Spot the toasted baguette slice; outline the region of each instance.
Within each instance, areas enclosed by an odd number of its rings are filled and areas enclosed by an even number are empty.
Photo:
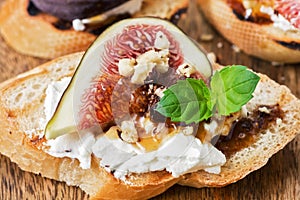
[[[288,88],[280,85],[274,82],[264,75],[261,75],[261,81],[258,86],[254,97],[247,105],[248,110],[251,111],[255,109],[257,105],[268,105],[279,104],[284,113],[283,122],[274,124],[267,129],[266,133],[261,134],[261,138],[250,147],[238,152],[228,160],[220,175],[213,175],[202,171],[175,178],[165,171],[136,174],[129,177],[126,183],[116,179],[109,173],[99,166],[99,160],[93,157],[91,168],[85,170],[79,167],[79,161],[68,158],[56,158],[49,155],[38,148],[43,141],[36,138],[29,138],[25,133],[29,130],[33,130],[38,134],[42,133],[42,128],[38,122],[40,118],[44,118],[43,104],[45,97],[45,91],[49,83],[56,81],[73,74],[79,61],[83,54],[81,53],[76,53],[52,61],[0,84],[0,152],[19,165],[21,169],[41,175],[45,177],[65,182],[69,185],[78,186],[90,195],[95,199],[146,199],[158,195],[176,183],[197,187],[210,186],[223,186],[235,182],[253,171],[264,165],[271,156],[295,137],[300,126],[300,101],[292,95]]]
[[[222,187],[240,180],[251,172],[260,168],[266,164],[271,156],[280,150],[298,134],[300,133],[300,100],[291,94],[290,90],[286,86],[280,85],[264,75],[260,74],[261,79],[254,93],[254,97],[246,106],[247,110],[250,111],[261,105],[274,105],[278,104],[284,113],[283,119],[278,121],[270,126],[267,130],[260,133],[257,141],[250,146],[241,150],[230,157],[224,166],[222,166],[220,174],[209,174],[202,171],[186,175],[178,184],[200,188],[203,187]]]
[[[300,49],[296,47],[290,48],[289,43],[292,47],[294,43],[300,44],[300,30],[294,31],[284,31],[281,29],[273,26],[273,24],[259,24],[238,19],[229,5],[226,0],[197,0],[200,7],[205,16],[212,25],[227,39],[246,53],[265,60],[287,63],[295,63],[300,62]]]
[[[53,58],[75,52],[81,51],[85,51],[95,39],[96,35],[86,32],[81,32],[75,31],[71,28],[66,30],[60,30],[50,23],[57,20],[54,16],[43,14],[35,16],[29,15],[27,8],[29,4],[29,0],[9,0],[4,2],[0,10],[0,32],[7,43],[14,49],[23,54],[46,58]],[[170,20],[180,16],[180,13],[188,7],[188,0],[171,0],[165,1],[153,0],[144,0],[141,10],[132,17],[152,16]]]
[[[37,122],[44,117],[43,108],[43,103],[45,96],[45,91],[49,83],[60,79],[72,75],[83,54],[77,53],[54,60],[19,76],[5,82],[0,85],[0,131],[0,153],[8,157],[14,162],[18,164],[21,169],[41,175],[45,177],[65,182],[69,185],[78,186],[93,197],[100,197],[104,199],[146,199],[159,194],[163,192],[178,181],[166,172],[149,173],[135,176],[125,184],[100,167],[98,159],[92,159],[92,167],[87,170],[80,168],[78,161],[67,158],[55,158],[38,149],[38,147],[42,141],[26,137],[25,131],[30,130],[43,131]]]

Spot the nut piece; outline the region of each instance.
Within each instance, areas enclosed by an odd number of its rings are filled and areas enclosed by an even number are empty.
[[[121,127],[122,133],[120,135],[121,139],[126,142],[131,143],[139,142],[138,141],[138,134],[133,121],[124,121],[121,123]]]
[[[184,64],[180,65],[176,71],[179,74],[183,75],[187,77],[189,77],[193,74],[197,72],[197,70],[195,69],[196,68],[186,63],[182,63]]]

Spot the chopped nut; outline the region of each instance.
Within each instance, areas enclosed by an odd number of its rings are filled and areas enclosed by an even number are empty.
[[[120,135],[121,139],[124,141],[129,143],[133,143],[138,142],[138,134],[133,121],[124,121],[121,123],[121,127],[122,133]]]
[[[177,73],[183,75],[187,77],[188,77],[192,76],[190,75],[196,72],[195,66],[194,68],[193,66],[186,64],[188,63],[182,63],[184,64],[180,65],[176,71]]]

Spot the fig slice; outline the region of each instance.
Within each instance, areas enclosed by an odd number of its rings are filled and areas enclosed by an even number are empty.
[[[123,78],[118,71],[118,64],[120,60],[125,58],[134,59],[148,51],[155,50],[155,39],[158,33],[163,33],[169,41],[169,58],[168,63],[170,68],[177,69],[180,65],[185,64],[192,65],[203,78],[208,79],[212,74],[212,68],[204,52],[200,49],[198,45],[194,42],[177,27],[168,21],[156,18],[144,17],[142,18],[125,19],[114,24],[104,31],[94,42],[88,49],[81,60],[70,83],[61,98],[54,114],[48,123],[45,130],[45,135],[46,139],[53,139],[61,135],[77,131],[78,132],[90,130],[95,127],[101,132],[104,126],[113,122],[113,115],[111,107],[112,92],[116,84],[120,84],[119,79]]]

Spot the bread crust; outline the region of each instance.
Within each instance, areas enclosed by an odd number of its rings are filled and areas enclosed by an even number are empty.
[[[294,49],[286,47],[280,44],[280,42],[290,43],[293,42],[300,43],[300,30],[296,32],[287,32],[275,27],[271,24],[265,25],[239,20],[225,0],[196,0],[205,16],[212,25],[228,40],[246,53],[265,60],[277,62],[290,63],[295,63],[300,62],[300,49]]]
[[[163,192],[176,183],[196,187],[220,187],[235,182],[239,180],[248,174],[264,165],[271,156],[282,148],[295,137],[299,130],[300,124],[300,101],[292,95],[288,88],[280,85],[271,80],[266,76],[260,74],[261,80],[254,94],[254,98],[247,104],[247,110],[254,110],[259,105],[273,105],[278,103],[280,107],[284,112],[284,116],[281,126],[279,123],[269,127],[266,133],[261,134],[261,138],[250,147],[238,152],[226,162],[225,166],[223,166],[221,174],[217,175],[211,174],[201,171],[175,178],[165,171],[145,173],[133,175],[128,178],[125,183],[117,179],[111,174],[99,166],[99,159],[93,156],[92,165],[90,169],[82,169],[79,165],[79,161],[68,158],[57,158],[53,157],[38,148],[42,141],[36,138],[30,138],[24,133],[28,130],[43,131],[38,123],[34,123],[41,117],[44,117],[43,108],[43,103],[45,96],[45,89],[50,82],[59,80],[64,77],[72,75],[84,53],[76,53],[56,59],[32,70],[0,84],[0,152],[19,165],[21,169],[41,175],[45,177],[65,182],[69,185],[78,186],[86,192],[91,195],[91,199],[147,199]],[[28,92],[24,92],[26,88],[33,88]],[[29,95],[33,90],[35,94]],[[21,93],[25,97],[19,97]]]
[[[50,22],[56,20],[55,17],[45,14],[40,14],[36,16],[30,16],[27,11],[28,4],[29,0],[8,0],[2,4],[0,11],[0,32],[7,43],[13,48],[22,54],[45,58],[54,58],[71,53],[82,51],[85,51],[95,39],[96,36],[87,32],[79,32],[72,29],[66,30],[60,30],[54,27]],[[162,17],[160,18],[171,19],[175,15],[178,10],[186,8],[188,4],[188,0],[164,1],[166,5],[162,6],[161,1],[144,0],[141,11],[135,14],[134,17],[151,16]]]

